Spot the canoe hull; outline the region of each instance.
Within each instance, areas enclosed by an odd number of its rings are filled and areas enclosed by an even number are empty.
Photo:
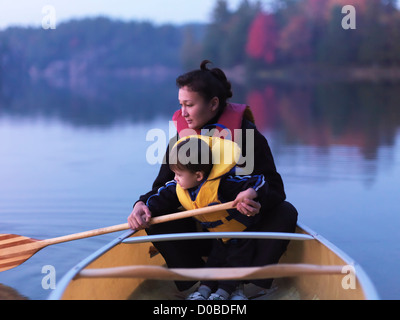
[[[121,266],[144,265],[162,266],[166,263],[160,254],[152,255],[152,243],[125,244],[121,241],[132,236],[142,236],[146,233],[141,231],[134,234],[127,232],[79,264],[64,276],[49,299],[80,300],[115,300],[138,299],[173,299],[180,295],[171,281],[152,281],[135,278],[105,278],[97,279],[75,277],[82,269],[94,269],[109,268]],[[285,263],[325,265],[336,265],[344,266],[343,274],[335,275],[305,275],[274,280],[278,290],[272,294],[262,298],[271,299],[293,299],[352,300],[379,299],[373,285],[360,266],[350,259],[347,255],[323,238],[305,226],[298,224],[296,233],[309,235],[313,236],[313,240],[301,241],[291,241],[286,252],[282,257],[280,263]],[[162,287],[159,291],[157,287]],[[168,291],[169,295],[164,294]],[[179,297],[183,298],[184,294]]]

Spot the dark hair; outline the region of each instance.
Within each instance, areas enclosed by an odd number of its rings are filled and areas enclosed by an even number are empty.
[[[219,97],[219,102],[220,112],[226,106],[227,100],[233,96],[231,88],[231,84],[228,80],[225,74],[222,70],[218,68],[208,69],[206,65],[212,62],[205,60],[200,64],[200,70],[194,70],[190,72],[184,74],[180,76],[176,79],[176,83],[179,88],[187,86],[191,90],[198,93],[207,101],[209,101],[215,97]]]
[[[205,176],[208,176],[211,171],[213,166],[212,155],[212,151],[209,145],[204,141],[200,138],[191,137],[181,142],[172,149],[169,156],[169,166],[172,171],[181,170],[187,170],[193,173],[200,171],[204,172]]]

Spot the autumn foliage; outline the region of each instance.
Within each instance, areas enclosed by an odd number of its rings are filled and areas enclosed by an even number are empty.
[[[287,4],[272,14],[260,13],[254,20],[249,30],[247,46],[247,53],[250,58],[264,58],[264,62],[269,66],[272,62],[286,64],[291,63],[314,62],[318,63],[339,65],[350,64],[377,64],[390,65],[399,63],[399,58],[394,58],[394,53],[400,51],[400,34],[393,32],[400,22],[399,10],[395,6],[393,1],[373,0],[308,0],[288,1],[280,0]],[[342,20],[345,15],[342,11],[343,6],[352,5],[356,11],[356,19],[358,28],[349,31],[342,28]]]
[[[259,1],[243,0],[239,7],[236,11],[229,9],[227,0],[218,0],[212,22],[208,28],[207,35],[202,46],[208,50],[199,51],[201,56],[207,58],[224,67],[233,67],[237,65],[244,65],[255,62],[257,67],[286,66],[293,64],[310,63],[321,65],[383,65],[388,66],[400,64],[400,12],[395,0],[279,0],[269,1],[270,7],[261,6]],[[346,14],[342,12],[342,7],[352,5],[356,11],[356,29],[348,30],[342,27],[342,21]]]
[[[263,59],[270,64],[276,61],[276,52],[279,42],[278,36],[279,36],[278,30],[276,25],[275,18],[272,14],[268,14],[260,12],[255,18],[250,28],[248,36],[248,40],[246,48],[246,51],[249,57],[257,59]]]

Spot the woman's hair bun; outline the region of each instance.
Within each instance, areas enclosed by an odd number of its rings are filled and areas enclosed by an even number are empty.
[[[207,64],[209,64],[212,62],[208,60],[204,60],[201,62],[200,69],[203,71],[211,71],[207,68]]]
[[[209,72],[220,81],[225,91],[225,95],[227,100],[233,96],[231,83],[228,80],[224,72],[219,68],[208,69],[207,66],[208,64],[212,63],[212,62],[208,60],[204,60],[201,62],[200,69],[203,71],[207,71]]]

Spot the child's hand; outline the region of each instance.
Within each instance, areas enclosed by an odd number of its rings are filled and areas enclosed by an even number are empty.
[[[246,190],[239,193],[234,201],[234,205],[238,211],[244,215],[249,216],[254,216],[259,213],[261,206],[258,202],[252,200],[257,197],[257,192],[252,188],[250,188]]]

